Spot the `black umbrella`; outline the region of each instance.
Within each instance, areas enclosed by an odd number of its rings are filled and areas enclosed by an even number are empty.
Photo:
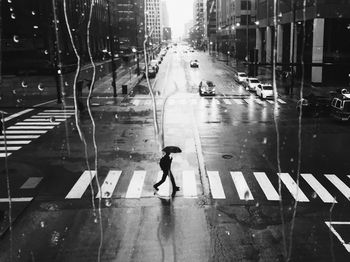
[[[168,146],[164,148],[161,150],[167,153],[181,153],[182,151],[179,147],[175,146]]]

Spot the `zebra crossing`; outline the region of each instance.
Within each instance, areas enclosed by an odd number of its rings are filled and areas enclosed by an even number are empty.
[[[234,105],[249,105],[256,104],[262,106],[270,106],[275,104],[275,100],[262,100],[258,97],[244,98],[223,98],[213,97],[209,98],[177,98],[164,100],[157,97],[156,101],[157,105],[162,105],[165,100],[166,105],[172,106],[177,105],[191,105],[195,106],[202,105],[209,105],[213,103],[217,105],[223,105],[227,106]],[[130,100],[129,99],[128,103],[134,106],[151,106],[152,100],[144,98],[134,98]],[[287,104],[287,102],[278,97],[277,102],[278,105],[283,105]]]
[[[226,172],[221,173],[218,171],[207,171],[207,176],[212,199],[218,201],[223,200],[242,201],[246,202],[253,201],[279,201],[286,198],[303,203],[309,203],[317,201],[334,204],[338,203],[336,195],[343,195],[346,199],[338,198],[342,201],[350,201],[350,176],[348,176],[349,180],[343,179],[334,174],[325,174],[321,176],[316,176],[309,173],[302,173],[298,182],[288,173],[283,173],[271,174],[268,176],[266,172],[253,172],[251,177],[256,180],[247,179],[248,174],[238,171],[229,171],[227,176]],[[101,183],[100,191],[96,193],[95,198],[110,198],[139,199],[154,196],[153,184],[161,178],[163,172],[148,172],[144,170],[136,170],[131,173],[125,172],[121,170],[110,170]],[[197,198],[203,194],[199,174],[192,170],[183,170],[176,178],[177,184],[181,189],[176,195],[177,197],[188,198]],[[84,171],[65,197],[65,199],[80,199],[86,194],[91,183],[96,183],[95,179],[96,171]],[[159,187],[158,196],[170,197],[172,192],[169,178]],[[282,187],[282,197],[279,195],[277,180],[280,180]],[[259,187],[254,187],[255,183]],[[123,184],[120,180],[124,180]]]
[[[42,135],[46,133],[68,119],[74,114],[74,110],[51,110],[47,109],[34,115],[27,119],[26,119],[6,128],[6,129],[0,137],[0,158],[8,157],[9,156],[16,151],[21,149],[24,146],[30,143],[35,139],[37,139]]]

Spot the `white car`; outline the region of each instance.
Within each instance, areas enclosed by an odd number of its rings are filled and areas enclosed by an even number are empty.
[[[215,86],[213,82],[212,81],[202,80],[199,85],[199,94],[200,96],[207,95],[215,95]]]
[[[256,89],[256,94],[262,99],[272,98],[274,97],[273,88],[271,84],[259,84]]]
[[[190,67],[197,67],[198,69],[199,65],[198,60],[191,60],[190,63]]]
[[[248,77],[245,72],[237,72],[235,76],[236,81],[239,83],[241,83]]]
[[[244,83],[246,90],[253,91],[255,92],[257,87],[258,87],[259,84],[261,84],[259,80],[257,78],[253,78],[250,77],[246,78],[246,79]]]

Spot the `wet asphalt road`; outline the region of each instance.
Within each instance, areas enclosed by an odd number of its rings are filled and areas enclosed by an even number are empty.
[[[96,124],[96,136],[98,148],[98,172],[91,185],[78,183],[83,172],[87,169],[84,146],[80,139],[72,117],[16,152],[7,159],[12,197],[34,197],[33,201],[26,203],[12,203],[12,212],[18,214],[12,228],[4,233],[0,242],[0,261],[87,261],[285,261],[284,254],[290,254],[291,261],[348,261],[349,254],[336,236],[327,229],[326,221],[349,222],[349,193],[344,185],[350,188],[348,155],[349,125],[336,123],[328,117],[303,118],[299,124],[294,101],[283,97],[277,106],[266,101],[262,101],[246,91],[231,78],[233,70],[204,52],[185,53],[180,46],[175,54],[171,48],[161,65],[156,80],[150,80],[156,91],[158,129],[163,132],[163,138],[155,136],[154,119],[151,100],[144,87],[137,88],[132,96],[125,98],[94,98],[92,110]],[[174,198],[155,196],[152,186],[157,179],[159,149],[163,145],[179,145],[184,151],[174,156],[172,171],[181,189]],[[264,173],[275,191],[279,191],[278,172],[286,173],[299,184],[301,191],[294,197],[287,187],[290,183],[281,183],[282,201],[270,200],[272,190],[264,191],[256,176],[256,172]],[[94,170],[93,128],[88,116],[85,112],[81,117],[81,125],[85,135],[90,168]],[[198,97],[198,83],[202,78],[214,81],[217,93],[216,97]],[[314,189],[298,173],[311,174],[338,203],[328,203],[316,193],[326,196],[319,186]],[[98,199],[99,185],[112,184],[116,181],[106,179],[112,170],[122,172],[111,193]],[[21,190],[22,182],[31,177],[43,177],[42,181],[35,187]],[[333,227],[340,237],[349,242],[349,227],[344,223]],[[51,108],[41,107],[12,121],[12,125]],[[6,197],[6,174],[2,172],[1,195]],[[73,198],[68,198],[77,182],[82,194]],[[328,179],[336,177],[343,181],[343,187],[339,189]],[[189,60],[199,59],[199,68],[189,68]],[[301,199],[302,192],[306,198],[295,205],[295,198]],[[3,210],[9,209],[6,203],[1,203]],[[129,190],[136,183],[133,193]],[[166,187],[161,192],[169,193]]]

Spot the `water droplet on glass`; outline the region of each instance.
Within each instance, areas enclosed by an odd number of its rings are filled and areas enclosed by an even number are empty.
[[[112,203],[110,199],[106,199],[105,204],[108,208],[109,207],[113,204]]]
[[[115,119],[118,119],[118,115],[116,113],[115,115]]]
[[[48,54],[48,50],[44,50],[44,54],[48,55],[46,54]]]
[[[16,99],[17,103],[21,103],[22,101],[22,99],[17,99],[17,101]]]
[[[67,86],[69,85],[68,82],[65,82],[64,85]]]
[[[42,221],[41,220],[40,225],[43,229],[45,227],[45,223],[46,222]]]
[[[94,223],[98,223],[98,219],[96,217],[94,220]]]
[[[225,231],[226,234],[229,235],[230,235],[230,232],[229,231]]]
[[[7,0],[8,3],[12,3],[12,0]]]
[[[262,143],[264,144],[267,144],[267,138],[265,136]]]
[[[255,206],[255,207],[259,207],[260,205],[260,203],[258,201]]]
[[[317,193],[315,192],[312,193],[312,198],[316,199],[317,197]]]
[[[255,234],[252,234],[252,237],[255,238]]]
[[[49,121],[52,123],[55,122],[55,117],[50,117]]]
[[[16,43],[20,42],[19,41],[19,37],[16,35],[13,36],[13,41]]]
[[[34,15],[36,14],[35,11],[32,11],[31,14]]]
[[[12,19],[16,19],[16,15],[13,13],[11,13],[11,17]]]
[[[250,195],[249,191],[247,191],[244,193],[244,197],[245,201],[248,201],[250,197]]]
[[[294,159],[292,158],[291,157],[290,162],[294,162]]]
[[[44,89],[43,84],[41,83],[39,83],[38,86],[39,91],[43,91]]]
[[[13,90],[12,92],[15,96],[16,94],[16,90]]]
[[[316,138],[318,136],[315,134],[314,133],[313,138]]]
[[[24,81],[22,81],[21,84],[22,87],[24,88],[28,87],[28,84]]]

